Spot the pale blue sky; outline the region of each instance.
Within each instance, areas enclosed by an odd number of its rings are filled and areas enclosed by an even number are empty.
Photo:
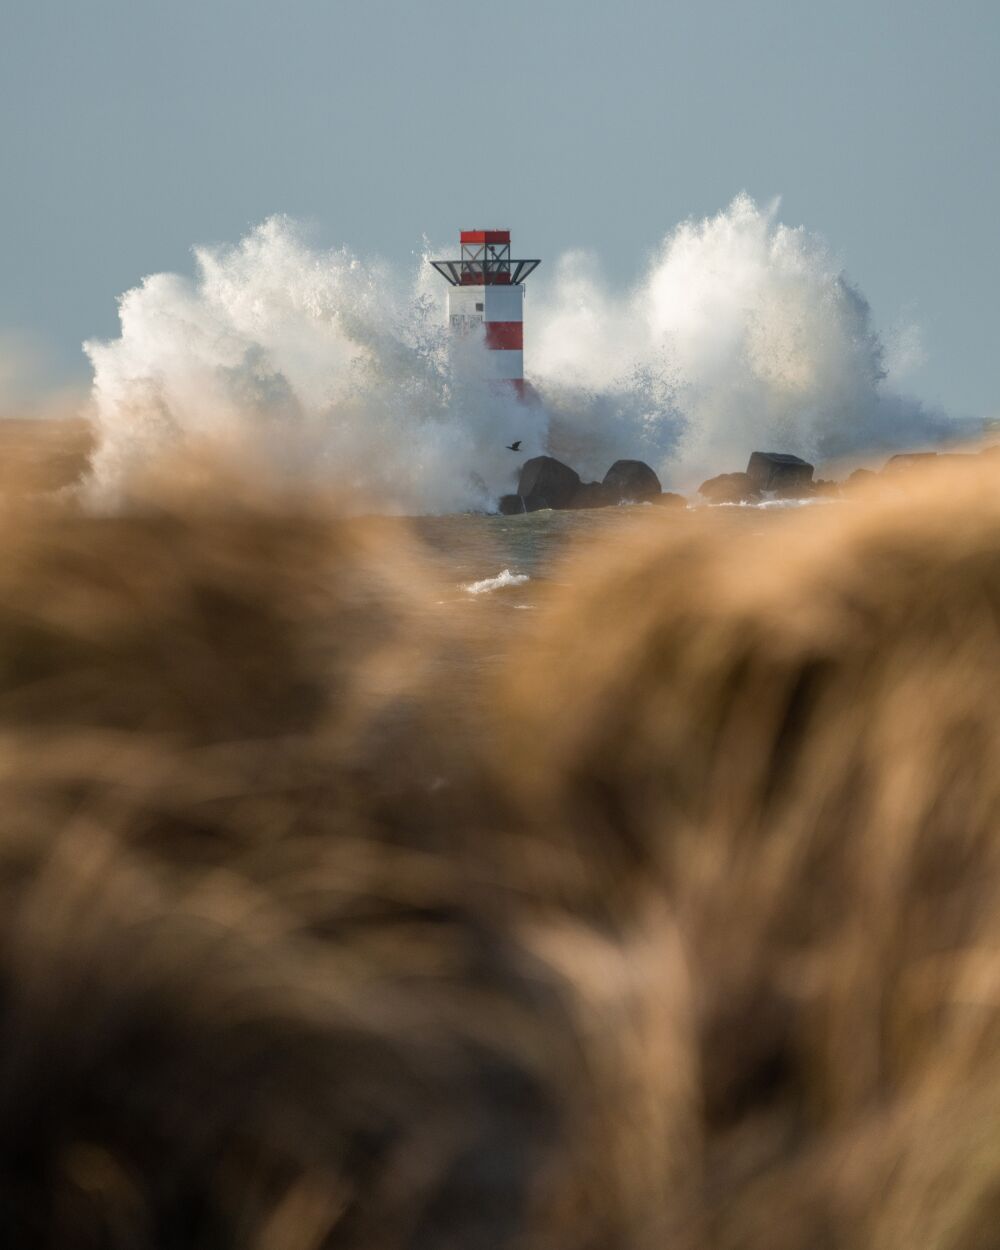
[[[621,1],[517,0],[486,4],[448,0],[4,0],[0,13],[0,332],[20,331],[49,346],[53,377],[87,377],[80,340],[116,333],[116,296],[152,270],[192,270],[191,244],[230,241],[269,214],[283,211],[316,224],[316,240],[408,263],[424,232],[440,240],[471,224],[511,226],[519,253],[549,258],[572,245],[598,251],[613,282],[629,282],[666,231],[680,219],[717,212],[742,188],[763,202],[780,193],[782,220],[821,232],[870,301],[881,329],[910,318],[921,324],[928,358],[909,385],[956,415],[1000,413],[997,306],[1000,290],[1000,0],[887,0]]]

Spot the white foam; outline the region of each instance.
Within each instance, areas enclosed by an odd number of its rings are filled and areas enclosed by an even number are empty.
[[[468,594],[477,595],[491,593],[499,589],[504,589],[523,585],[530,580],[529,575],[512,573],[511,569],[504,569],[496,576],[467,584],[462,587]]]
[[[847,501],[835,496],[814,496],[806,498],[776,498],[753,501],[730,501],[697,505],[696,506],[715,508],[739,508],[759,510],[781,510],[843,503]]]
[[[887,449],[939,441],[954,430],[945,415],[893,391],[881,341],[872,324],[869,305],[819,237],[779,223],[777,202],[763,209],[743,194],[714,218],[682,223],[667,236],[633,290],[617,295],[604,280],[593,256],[563,257],[556,282],[531,308],[533,345],[530,358],[553,414],[551,442],[584,476],[598,476],[618,456],[646,458],[665,480],[690,490],[709,474],[744,468],[751,450],[781,450],[818,462],[872,448]],[[892,356],[905,368],[904,352]]]

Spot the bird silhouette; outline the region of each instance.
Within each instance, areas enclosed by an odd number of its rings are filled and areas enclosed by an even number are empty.
[[[511,444],[505,448],[514,452],[519,452],[521,445],[521,440],[516,440]]]

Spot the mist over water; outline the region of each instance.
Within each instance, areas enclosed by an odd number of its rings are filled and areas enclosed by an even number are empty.
[[[591,255],[545,258],[555,277],[527,284],[525,371],[540,400],[527,406],[483,381],[479,341],[451,342],[444,328],[445,284],[424,260],[410,273],[357,257],[348,248],[319,252],[287,218],[270,218],[235,246],[197,249],[194,277],[157,273],[120,298],[121,337],[85,345],[94,369],[93,402],[101,440],[93,464],[93,492],[111,502],[126,474],[161,451],[204,437],[250,450],[293,473],[322,477],[384,511],[441,512],[485,508],[513,486],[519,462],[503,445],[519,437],[526,456],[547,450],[597,479],[618,456],[645,458],[668,484],[690,488],[708,474],[743,467],[752,448],[791,451],[815,460],[940,441],[954,429],[946,416],[896,392],[866,300],[844,277],[823,241],[742,195],[713,219],[685,222],[666,235],[637,285],[624,293],[611,288]]]

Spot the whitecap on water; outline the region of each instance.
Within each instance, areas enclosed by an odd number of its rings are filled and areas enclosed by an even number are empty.
[[[705,505],[698,505],[713,508],[732,508],[762,510],[773,510],[792,509],[842,503],[844,500],[834,496],[815,496],[804,498],[776,498],[760,500],[755,502],[748,501],[712,503]]]
[[[499,589],[521,586],[530,580],[529,575],[514,573],[509,569],[504,569],[494,577],[484,579],[467,584],[462,587],[468,594],[475,595],[491,593]]]

